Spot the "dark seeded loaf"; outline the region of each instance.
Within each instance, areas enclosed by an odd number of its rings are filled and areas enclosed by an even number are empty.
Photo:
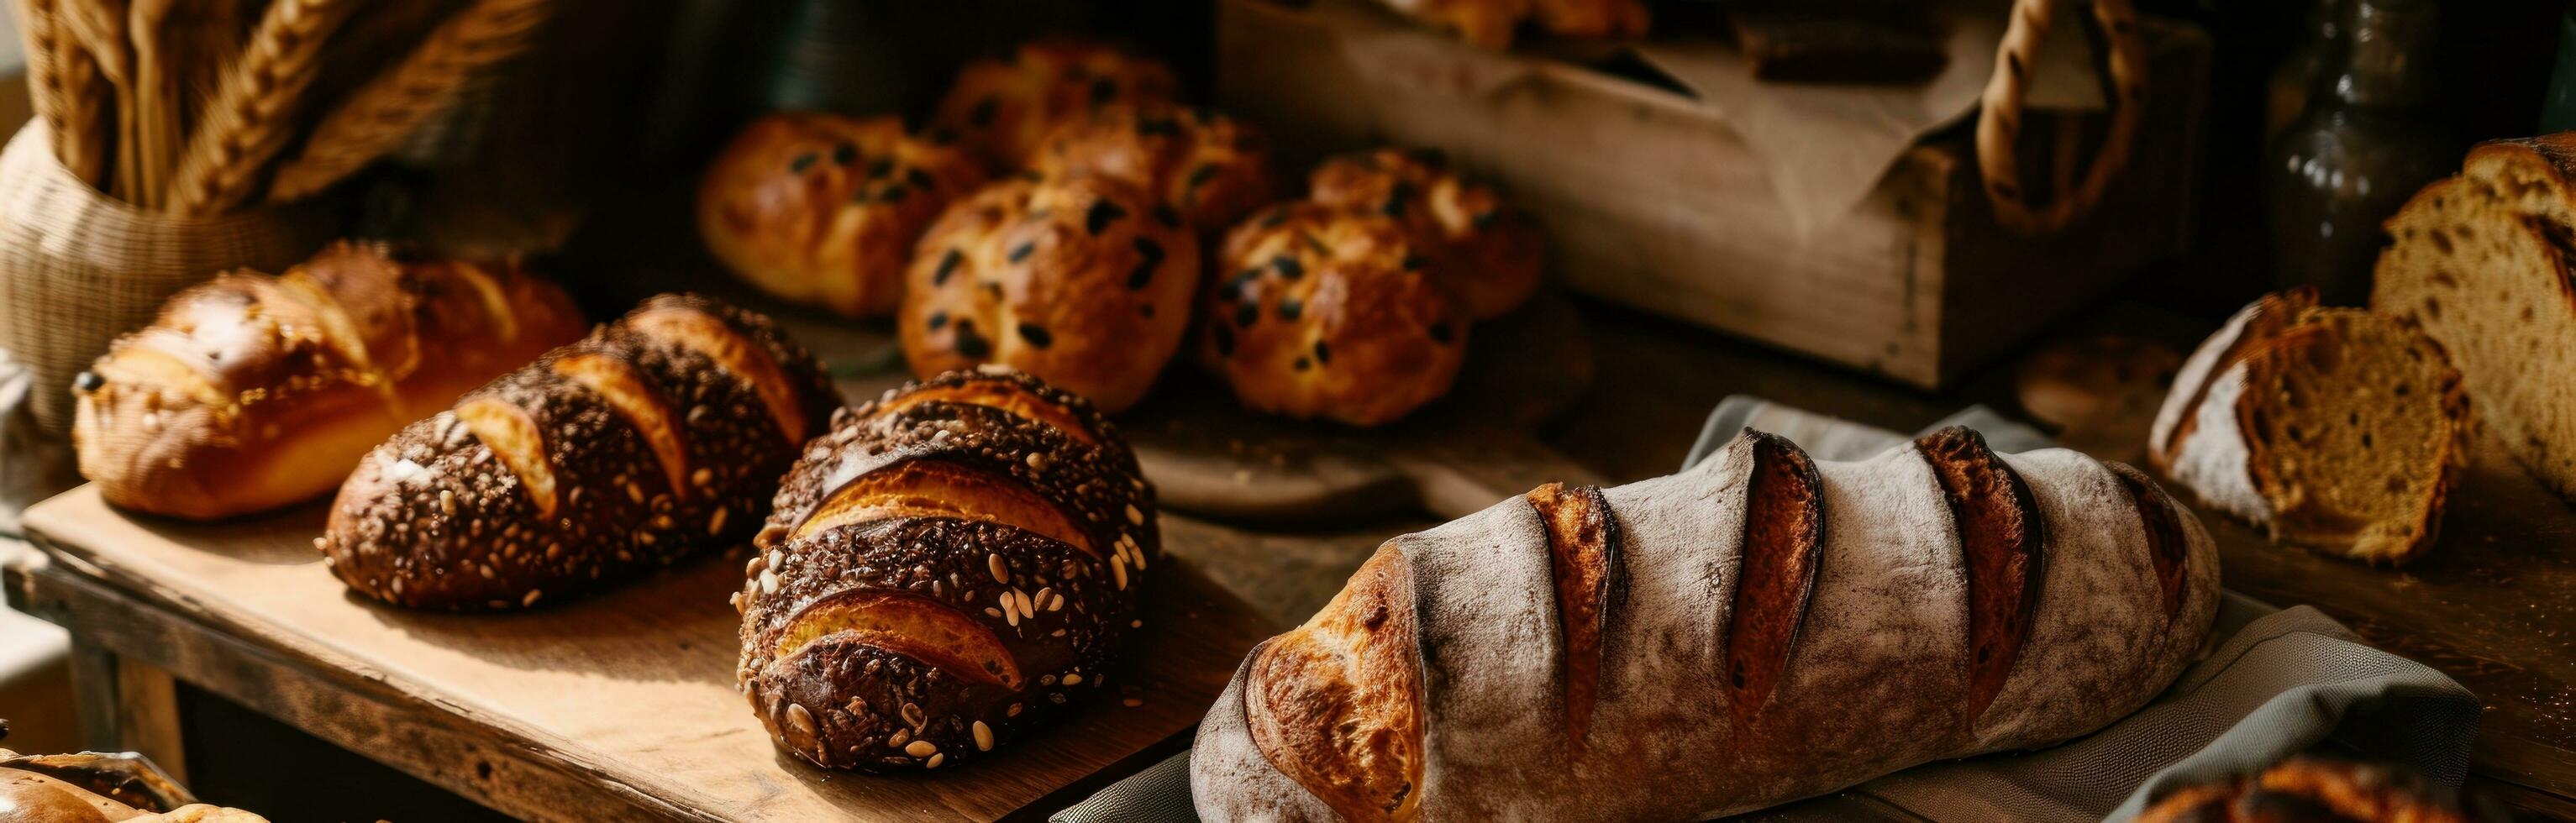
[[[453,409],[412,425],[367,455],[338,494],[325,535],[316,540],[332,570],[356,592],[397,605],[456,610],[521,608],[669,564],[710,549],[741,545],[757,530],[781,474],[841,400],[810,355],[760,316],[694,294],[652,297],[626,316],[462,398]]]
[[[1211,820],[1581,820],[1708,819],[1817,795],[1926,761],[2047,745],[2096,730],[2143,705],[2177,676],[2205,635],[2217,603],[2217,558],[2200,524],[2136,471],[2063,450],[1997,455],[1973,432],[1953,428],[1858,463],[1815,462],[1788,440],[1750,431],[1695,469],[1610,490],[1550,486],[1439,528],[1389,541],[1312,621],[1255,649],[1201,725],[1190,767],[1197,812]]]

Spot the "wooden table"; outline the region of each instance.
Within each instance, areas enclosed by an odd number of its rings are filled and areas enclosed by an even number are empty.
[[[9,575],[10,602],[73,627],[82,649],[79,673],[94,705],[84,718],[102,744],[165,751],[170,673],[478,801],[532,817],[584,813],[562,803],[612,802],[660,817],[788,819],[838,803],[878,802],[890,790],[882,779],[818,774],[777,757],[749,719],[664,748],[618,726],[547,728],[500,720],[533,704],[576,715],[571,705],[612,700],[654,678],[697,678],[692,688],[739,709],[728,683],[733,644],[721,594],[733,572],[715,563],[653,585],[706,593],[713,614],[682,616],[708,625],[676,630],[623,592],[584,606],[627,615],[628,637],[555,637],[545,616],[398,620],[344,598],[318,569],[260,568],[261,563],[308,560],[309,550],[277,557],[161,558],[159,567],[137,562],[126,543],[138,535],[67,526],[92,500],[76,496],[30,518],[54,564]],[[2221,541],[2227,585],[2278,604],[2314,603],[2375,642],[2449,672],[2485,699],[2490,709],[2474,755],[2475,783],[2524,811],[2576,817],[2576,656],[2566,618],[2576,614],[2576,513],[2490,453],[2459,492],[2441,546],[2402,573],[2271,547],[2256,532],[2218,517],[2205,518]],[[1543,439],[1602,476],[1623,482],[1671,472],[1709,409],[1727,393],[1751,393],[1885,427],[1909,431],[1974,401],[2010,408],[2007,369],[1994,368],[1941,395],[1913,392],[1636,313],[1587,304],[1600,366],[1596,385]],[[1272,628],[1300,619],[1320,605],[1383,538],[1431,524],[1419,516],[1316,532],[1242,529],[1166,514],[1166,547],[1223,589],[1181,596],[1226,609],[1237,595]],[[1043,813],[1169,749],[1145,748],[1123,761],[1070,764],[1091,774],[1068,790],[1016,784],[1007,767],[943,776],[922,815],[961,818]],[[2207,326],[2123,308],[2069,326],[2125,328],[2187,346]],[[597,671],[614,646],[668,644],[703,672]],[[1148,658],[1181,653],[1221,675],[1263,629],[1148,652]],[[546,638],[568,653],[481,661],[460,650],[493,633]],[[400,641],[423,658],[368,661],[312,636]],[[1206,699],[1191,683],[1171,683],[1142,709],[1196,716]],[[431,670],[471,672],[478,692],[424,694],[413,678]],[[1107,707],[1058,732],[1072,738],[1117,733],[1121,707]],[[230,590],[210,600],[212,570],[277,591]],[[715,762],[753,765],[741,772],[715,790],[699,786]],[[649,725],[662,719],[653,707],[633,706],[622,722]]]

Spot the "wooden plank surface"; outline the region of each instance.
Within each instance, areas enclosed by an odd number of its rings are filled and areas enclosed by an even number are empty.
[[[28,531],[67,569],[248,646],[290,669],[342,683],[345,698],[416,704],[448,714],[423,736],[347,729],[342,736],[375,737],[382,746],[358,750],[526,817],[584,816],[604,802],[667,817],[734,820],[991,819],[1018,813],[1070,784],[1158,745],[1195,724],[1239,659],[1271,627],[1180,563],[1156,568],[1143,631],[1117,678],[1119,695],[1142,701],[1132,708],[1115,698],[1095,700],[1060,725],[977,767],[901,778],[828,773],[777,752],[733,686],[738,620],[725,598],[739,583],[737,558],[707,560],[589,599],[519,615],[444,615],[399,611],[353,597],[322,568],[310,542],[324,514],[319,506],[236,523],[197,525],[131,517],[107,507],[93,488],[85,487],[28,509]],[[566,796],[545,799],[558,805],[588,790],[591,804],[515,807],[510,795],[474,790],[473,779],[490,780],[495,750],[551,770]],[[185,644],[193,634],[136,626],[123,645]],[[181,662],[172,669],[220,679],[227,671]],[[158,653],[181,659],[192,652],[162,648]],[[444,764],[406,762],[415,758],[444,758]]]

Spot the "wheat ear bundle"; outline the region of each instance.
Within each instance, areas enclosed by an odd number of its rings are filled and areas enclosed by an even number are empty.
[[[96,65],[61,23],[59,0],[19,0],[16,9],[26,53],[31,106],[48,130],[58,161],[76,177],[94,187],[103,181],[107,170],[105,108],[103,100],[107,95]]]
[[[171,69],[167,25],[178,0],[132,0],[127,14],[133,52],[132,82],[135,115],[129,129],[135,149],[135,177],[129,187],[136,206],[157,210],[181,139],[182,93],[177,74]]]
[[[443,111],[478,73],[523,51],[554,8],[550,0],[476,0],[439,25],[412,54],[363,86],[321,120],[299,154],[280,168],[269,186],[269,203],[289,202],[312,196],[387,153],[426,121]]]
[[[356,0],[273,0],[264,12],[247,46],[224,76],[182,153],[167,196],[172,211],[200,215],[218,213],[245,202],[259,183],[259,173],[295,137],[294,118],[302,96],[320,72],[318,58],[331,35],[357,5]]]
[[[126,4],[120,0],[75,0],[57,4],[59,25],[70,34],[69,41],[86,50],[113,93],[113,118],[108,126],[112,147],[113,171],[108,181],[111,193],[130,203],[135,199],[130,188],[137,175],[138,158],[131,128],[135,122],[137,101],[132,84],[133,51],[127,36]]]

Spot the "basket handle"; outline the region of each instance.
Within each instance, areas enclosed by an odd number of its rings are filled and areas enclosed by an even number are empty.
[[[2093,209],[2127,160],[2141,116],[2147,77],[2144,49],[2138,33],[2136,16],[2129,0],[2088,0],[2109,49],[2105,61],[2113,95],[2110,128],[2079,186],[2073,163],[2057,163],[2053,202],[2034,207],[2021,180],[2014,147],[2021,128],[2028,72],[2050,25],[2056,0],[2014,0],[2008,27],[1998,47],[1995,70],[1983,92],[1975,146],[1985,190],[1997,224],[2024,236],[2054,233]]]

